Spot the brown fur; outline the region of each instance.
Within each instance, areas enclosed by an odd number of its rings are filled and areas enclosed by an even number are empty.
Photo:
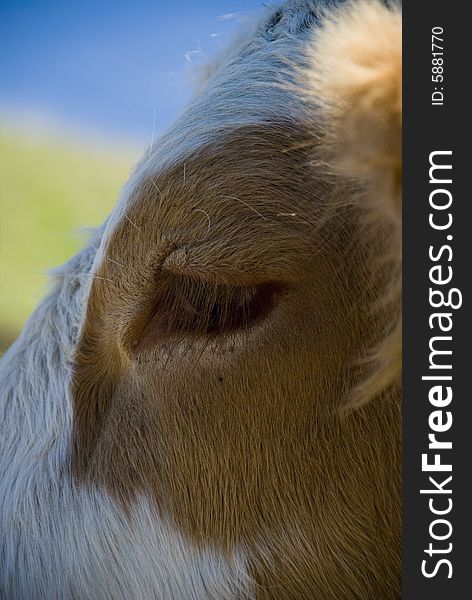
[[[347,192],[336,185],[323,183],[309,167],[310,157],[304,134],[289,123],[269,126],[234,129],[184,162],[152,178],[149,173],[135,183],[127,214],[110,237],[105,258],[91,289],[87,317],[76,359],[74,392],[76,413],[74,472],[79,481],[103,485],[126,507],[139,492],[153,496],[157,505],[195,544],[219,547],[228,553],[240,548],[248,554],[259,599],[386,599],[399,597],[400,525],[400,424],[398,387],[392,386],[382,399],[342,419],[339,410],[363,374],[354,366],[378,340],[379,324],[388,317],[385,309],[374,314],[370,308],[385,286],[385,272],[370,272],[370,246],[382,243],[376,229],[364,240],[362,212],[351,206],[326,221],[326,209]],[[236,304],[244,308],[238,321],[224,320]],[[226,326],[215,332],[215,321]]]

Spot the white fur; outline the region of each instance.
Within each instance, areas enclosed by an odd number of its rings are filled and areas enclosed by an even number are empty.
[[[157,514],[144,497],[136,504],[129,519],[103,490],[78,488],[68,471],[73,413],[70,388],[74,348],[81,330],[92,275],[100,263],[111,231],[129,207],[130,196],[144,174],[156,174],[188,156],[202,145],[240,125],[258,124],[283,118],[297,119],[304,109],[301,101],[279,83],[288,78],[280,73],[291,70],[284,60],[300,65],[304,60],[304,49],[311,27],[301,27],[316,7],[326,3],[313,0],[294,0],[284,5],[284,17],[269,33],[264,26],[268,16],[223,59],[224,64],[214,70],[207,85],[173,126],[141,161],[110,218],[87,247],[55,274],[54,288],[31,317],[20,337],[4,356],[0,365],[0,507],[1,551],[0,596],[5,599],[56,599],[170,600],[211,599],[232,600],[243,591],[250,596],[250,582],[243,553],[228,559],[216,551],[198,551]]]
[[[72,405],[69,389],[73,351],[83,313],[90,280],[88,273],[100,235],[90,245],[56,274],[56,287],[32,316],[21,336],[1,361],[1,452],[2,482],[0,490],[1,570],[0,583],[1,597],[7,599],[54,599],[83,598],[123,600],[134,599],[229,599],[237,597],[238,590],[247,587],[244,558],[236,555],[230,560],[215,551],[200,551],[194,548],[155,512],[151,504],[143,497],[136,504],[129,518],[103,490],[79,488],[71,479],[68,467],[72,422]]]

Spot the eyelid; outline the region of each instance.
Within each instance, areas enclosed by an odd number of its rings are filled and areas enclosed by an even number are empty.
[[[182,246],[170,252],[166,257],[161,266],[163,272],[184,276],[204,282],[244,287],[261,285],[276,281],[282,285],[294,283],[296,279],[296,268],[288,268],[288,262],[282,254],[277,258],[271,258],[270,266],[265,262],[262,254],[257,254],[252,250],[245,253],[244,251],[222,253],[221,250],[215,251],[210,245],[200,245]],[[212,255],[218,255],[217,259],[212,260]]]
[[[142,307],[128,330],[126,345],[131,355],[137,355],[143,350],[153,347],[158,348],[163,342],[169,349],[168,343],[183,342],[186,338],[189,343],[202,337],[209,339],[250,330],[258,323],[265,321],[287,290],[285,286],[275,282],[265,282],[259,285],[237,286],[225,283],[221,284],[188,277],[184,275],[163,272],[156,282],[155,296],[147,308]]]

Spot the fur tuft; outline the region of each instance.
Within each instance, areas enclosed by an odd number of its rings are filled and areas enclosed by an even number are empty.
[[[377,347],[369,355],[370,373],[365,381],[354,390],[351,406],[360,406],[400,380],[401,376],[402,333],[400,304],[401,300],[402,124],[402,42],[401,13],[398,4],[387,5],[373,0],[364,0],[347,4],[333,13],[326,15],[309,51],[310,67],[305,78],[310,98],[324,122],[325,131],[322,161],[331,172],[360,185],[365,192],[362,196],[366,227],[378,226],[392,232],[385,247],[385,252],[378,262],[384,270],[386,262],[391,265],[390,284],[383,303],[399,316]]]
[[[349,4],[325,18],[322,29],[318,32],[311,52],[313,67],[309,73],[308,85],[327,120],[329,146],[332,152],[331,165],[335,167],[336,171],[369,184],[373,201],[380,204],[379,208],[396,218],[401,217],[401,186],[402,164],[401,148],[402,126],[402,70],[401,11],[370,0],[365,1]]]

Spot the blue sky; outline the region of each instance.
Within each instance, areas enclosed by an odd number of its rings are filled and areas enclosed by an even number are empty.
[[[132,140],[145,145],[150,142],[154,123],[155,135],[159,134],[178,113],[189,97],[192,62],[197,64],[217,52],[240,25],[240,20],[260,10],[265,0],[126,0],[0,0],[0,116],[28,114],[80,130]]]

